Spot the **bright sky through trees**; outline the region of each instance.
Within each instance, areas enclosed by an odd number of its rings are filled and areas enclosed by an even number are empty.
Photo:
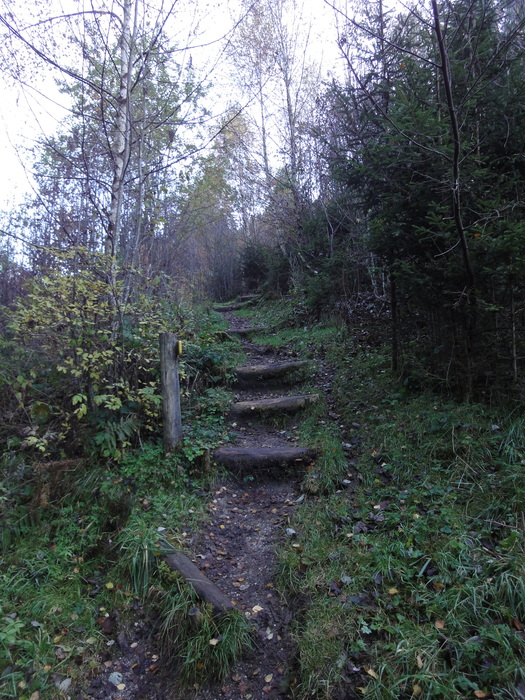
[[[3,68],[4,78],[0,85],[0,155],[3,166],[0,172],[0,187],[3,194],[3,203],[1,208],[5,210],[20,202],[33,185],[31,176],[32,150],[43,135],[51,136],[69,111],[69,97],[59,92],[54,80],[65,77],[58,70],[36,58],[20,39],[12,39],[12,43],[4,44]],[[191,61],[205,83],[209,85],[208,106],[212,118],[225,111],[235,101],[244,102],[231,79],[236,67],[228,64],[227,43],[235,36],[236,28],[246,12],[237,0],[201,3],[190,0],[177,0],[173,5],[173,12],[167,23],[167,30],[183,55],[183,61]],[[66,18],[48,21],[52,17],[60,18],[75,13],[111,8],[111,3],[96,4],[87,0],[54,0],[44,5],[28,5],[17,0],[1,0],[0,14],[19,30],[23,38],[39,35],[30,34],[32,25],[41,22],[41,37],[61,26],[58,36],[63,40],[64,64],[68,63],[69,45],[65,35],[73,27],[81,28],[81,23]],[[306,1],[302,9],[305,28],[310,24],[309,37],[312,58],[317,62],[324,63],[322,74],[326,76],[337,70],[338,56],[332,11],[323,0]],[[23,74],[6,76],[5,71],[12,72],[9,50],[16,54],[16,62],[23,66],[27,61],[34,62],[34,79],[27,80]],[[156,5],[166,10],[166,2],[157,0]],[[8,30],[4,25],[2,35],[9,36]]]

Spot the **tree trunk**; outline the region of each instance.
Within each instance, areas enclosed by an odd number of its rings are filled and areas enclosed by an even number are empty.
[[[117,110],[114,139],[112,152],[113,166],[110,206],[108,216],[108,227],[105,245],[105,252],[107,256],[113,259],[117,251],[123,194],[124,177],[129,155],[129,110],[132,51],[131,19],[133,3],[139,0],[124,0],[123,5],[122,29],[120,41],[119,76],[119,92],[117,100]],[[135,4],[135,13],[138,8]]]

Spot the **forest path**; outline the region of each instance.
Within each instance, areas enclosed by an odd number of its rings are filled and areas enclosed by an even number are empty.
[[[290,625],[294,612],[275,589],[276,550],[282,541],[293,536],[290,526],[294,510],[302,505],[299,482],[306,465],[313,455],[305,448],[305,458],[285,459],[281,456],[292,448],[300,448],[296,432],[300,423],[300,416],[293,413],[262,420],[256,415],[230,415],[230,430],[235,436],[235,448],[239,450],[264,451],[278,455],[269,462],[255,458],[235,460],[219,458],[232,475],[220,482],[209,505],[210,520],[193,548],[199,566],[253,625],[255,646],[230,672],[223,682],[173,695],[182,700],[257,700],[288,697],[293,678],[287,676],[293,656],[294,648]],[[250,402],[289,395],[294,390],[287,378],[278,377],[238,383],[235,389],[235,402]],[[277,349],[255,345],[249,341],[249,333],[236,333],[242,340],[247,359],[245,366],[276,366],[285,362],[296,362],[301,359]],[[238,317],[226,309],[224,315],[231,329],[244,331],[251,322]]]
[[[109,638],[107,653],[102,655],[99,666],[93,669],[84,692],[77,692],[70,696],[76,700],[253,700],[288,698],[294,683],[293,675],[288,675],[293,664],[294,646],[291,629],[294,611],[276,590],[277,547],[294,536],[290,527],[295,509],[305,500],[298,489],[307,464],[314,454],[305,448],[303,455],[285,459],[281,453],[300,449],[298,434],[301,418],[300,413],[288,413],[269,416],[231,415],[229,421],[230,432],[235,434],[235,448],[281,455],[268,460],[218,459],[226,468],[226,475],[217,484],[208,504],[209,520],[198,533],[188,533],[189,557],[252,624],[254,645],[230,671],[222,682],[190,688],[181,686],[175,669],[167,673],[155,635],[156,621],[154,614],[147,612],[138,599],[134,604],[134,623],[130,626],[108,617],[108,628],[103,630]],[[223,312],[231,330],[241,339],[246,356],[245,366],[271,366],[276,368],[283,363],[301,362],[301,358],[291,351],[260,346],[250,342],[250,333],[245,332],[251,322],[228,311]],[[235,387],[235,402],[249,402],[264,398],[279,398],[293,393],[293,372],[304,368],[303,364],[288,375],[239,382]]]

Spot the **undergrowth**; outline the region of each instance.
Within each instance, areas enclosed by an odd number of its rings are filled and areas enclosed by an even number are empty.
[[[178,573],[169,570],[164,562],[159,568],[159,577],[157,585],[150,587],[150,598],[162,621],[160,629],[160,637],[165,659],[175,667],[184,682],[189,684],[202,683],[212,680],[223,679],[230,669],[232,664],[239,660],[243,652],[252,645],[252,631],[248,622],[241,612],[234,610],[217,615],[213,611],[210,605],[203,604]]]
[[[483,406],[460,404],[429,394],[411,394],[390,376],[387,357],[381,351],[359,350],[335,329],[326,344],[327,357],[337,371],[333,386],[340,431],[333,432],[335,441],[343,440],[346,451],[346,479],[325,479],[325,487],[301,504],[293,524],[298,539],[280,554],[279,581],[282,591],[304,602],[294,630],[297,646],[296,697],[337,698],[345,687],[348,697],[393,698],[525,698],[523,655],[525,648],[524,520],[525,482],[523,468],[525,441],[523,417],[493,413]],[[327,432],[318,415],[316,424],[305,424],[305,434],[317,429]]]
[[[157,412],[154,418],[156,433],[135,449],[124,448],[116,459],[88,449],[83,456],[37,452],[6,439],[0,461],[0,694],[2,698],[53,700],[74,690],[80,692],[85,679],[99,668],[101,649],[108,650],[104,622],[107,616],[117,614],[122,625],[131,624],[138,604],[143,601],[153,609],[152,589],[177,606],[181,617],[187,616],[193,603],[180,581],[174,588],[159,568],[165,544],[184,550],[186,542],[206,518],[206,495],[214,479],[207,455],[219,443],[227,439],[224,415],[230,394],[217,384],[228,384],[240,345],[224,337],[221,321],[212,314],[193,314],[185,323],[187,342],[181,365],[183,404],[183,437],[178,450],[165,457],[160,442],[161,423]],[[188,655],[196,639],[210,675],[223,676],[228,664],[247,642],[247,629],[233,616],[228,620],[217,621],[218,633],[229,642],[215,648],[202,642],[204,631],[198,637],[183,625],[169,656],[180,650],[182,668],[196,668]],[[169,611],[154,604],[161,617]],[[207,626],[217,624],[208,614]],[[56,384],[53,391],[69,391]],[[27,403],[35,400],[27,393]],[[183,673],[189,679],[193,672]]]

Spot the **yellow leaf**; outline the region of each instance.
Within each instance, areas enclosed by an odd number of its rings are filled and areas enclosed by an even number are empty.
[[[267,674],[264,679],[266,683],[270,683],[271,682],[273,678],[273,674]]]
[[[255,605],[252,609],[253,612],[256,613],[257,613],[263,610],[263,609],[264,608],[259,605]]]
[[[421,686],[417,685],[417,684],[413,686],[413,690],[412,697],[418,697],[423,692]]]
[[[442,620],[437,620],[435,623],[435,627],[438,629],[444,629],[445,625],[445,622]]]
[[[220,640],[217,638],[213,638],[209,641],[209,645],[214,646],[216,646],[219,642]]]
[[[365,671],[371,676],[375,679],[379,679],[379,676],[373,669],[365,667]]]
[[[389,594],[392,595],[398,594],[400,592],[395,588],[390,588],[388,591]]]
[[[107,582],[105,585],[105,587],[109,590],[113,589],[114,587],[114,583],[110,582]]]
[[[420,654],[419,653],[416,657],[416,661],[419,669],[423,668],[424,663]]]
[[[489,694],[481,690],[476,690],[475,689],[474,694],[477,698],[485,698],[489,697]]]

